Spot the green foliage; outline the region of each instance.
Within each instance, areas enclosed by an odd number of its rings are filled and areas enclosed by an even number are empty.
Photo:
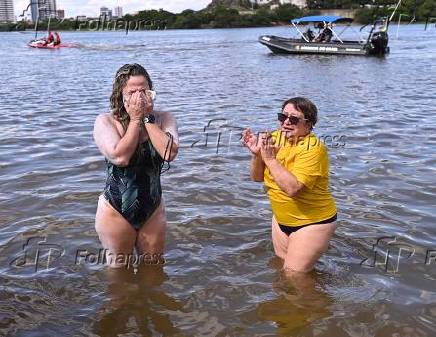
[[[235,9],[223,7],[222,8],[221,6],[216,8],[213,14],[214,14],[213,23],[211,23],[214,28],[225,28],[239,26],[240,21],[240,17],[239,12]]]
[[[362,8],[358,10],[357,11],[354,18],[355,21],[364,24],[368,24],[374,21],[375,18],[381,13],[379,9],[377,8]]]
[[[187,11],[189,10],[182,12],[181,15],[177,15],[175,22],[169,27],[174,28],[200,28],[202,23],[200,16],[196,16],[194,11]]]
[[[393,10],[398,1],[398,0],[329,0],[307,0],[308,8],[313,9],[330,9],[334,8],[338,9],[345,8],[359,8],[356,14],[355,19],[357,22],[364,23],[372,22],[376,16],[389,15]],[[418,21],[424,21],[429,16],[435,16],[436,4],[436,0],[403,0],[400,7],[399,7],[396,15],[403,14],[409,15],[410,20],[415,14],[415,19]]]
[[[403,17],[402,21],[410,20],[414,17],[416,21],[424,21],[430,16],[436,16],[436,0],[403,0],[394,17],[393,20],[398,20],[398,16],[401,14],[405,14],[409,16]],[[389,16],[392,12],[395,4],[391,2],[391,5],[387,0],[384,6],[369,8],[362,8],[358,10],[355,16],[356,21],[364,24],[372,22],[377,16]]]
[[[290,4],[284,4],[286,5],[281,5],[275,10],[276,14],[279,21],[287,22],[291,19],[300,17],[303,15],[303,11],[298,7],[294,5]]]
[[[285,5],[281,5],[274,10],[270,10],[269,6],[257,6],[252,14],[247,14],[241,15],[236,9],[218,5],[208,9],[196,12],[192,11],[185,11],[177,15],[177,18],[173,25],[169,25],[168,28],[192,28],[207,27],[216,28],[245,27],[269,26],[278,22],[287,22],[291,19],[305,14],[305,12],[294,5],[287,4]]]
[[[319,9],[328,8],[359,8],[355,17],[356,21],[362,23],[370,23],[378,16],[390,15],[397,0],[377,0],[378,7],[374,7],[374,0],[308,0],[308,8],[303,10],[292,4],[280,5],[273,10],[268,6],[253,6],[246,8],[246,0],[237,1],[223,0],[214,2],[214,6],[209,6],[205,9],[200,11],[186,10],[178,14],[162,10],[144,10],[135,15],[126,14],[122,19],[106,22],[104,28],[101,22],[97,27],[98,18],[93,20],[92,25],[78,22],[74,19],[52,20],[50,26],[52,30],[74,30],[79,28],[83,30],[90,29],[97,30],[124,29],[125,25],[130,22],[129,29],[145,29],[182,28],[186,29],[199,28],[219,28],[242,27],[270,26],[279,23],[286,23],[293,18],[310,15],[317,15]],[[428,16],[436,17],[436,0],[403,0],[402,4],[396,14],[408,14],[410,19],[415,15],[417,21],[425,21]],[[21,30],[33,28],[33,25],[20,22],[16,24],[0,24],[0,31]],[[42,31],[47,29],[47,22],[39,22],[38,29]],[[241,14],[237,9],[230,6],[231,2],[237,4],[238,8],[245,11]],[[365,5],[371,5],[371,7],[362,7]],[[139,25],[134,23],[140,21]]]
[[[417,10],[416,14],[417,16],[420,20],[424,20],[428,17],[436,17],[436,0],[425,0]]]
[[[22,25],[15,23],[1,23],[0,26],[0,32],[17,31],[21,31],[25,30],[25,26],[21,24]]]
[[[136,20],[153,21],[164,21],[168,23],[166,24],[172,24],[176,19],[176,14],[160,9],[161,10],[148,10],[140,11],[137,15],[131,16],[126,20],[130,20],[132,21]],[[189,10],[188,10],[184,12],[194,12]],[[127,15],[123,18],[126,19]]]
[[[375,5],[384,6],[394,4],[396,4],[398,0],[307,0],[307,4],[308,8],[313,9],[347,9],[363,7],[365,5],[369,5],[373,6]]]

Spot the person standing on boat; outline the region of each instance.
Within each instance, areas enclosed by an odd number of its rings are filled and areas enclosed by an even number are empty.
[[[277,114],[281,126],[271,134],[254,135],[249,128],[243,131],[242,142],[253,155],[250,167],[250,175],[253,181],[264,182],[270,202],[273,214],[272,223],[272,237],[275,254],[284,260],[284,271],[289,272],[308,272],[312,270],[316,262],[328,248],[330,240],[336,228],[337,211],[334,200],[329,190],[329,164],[326,146],[312,133],[313,128],[317,121],[317,108],[310,100],[300,97],[295,97],[283,102],[281,113]]]
[[[166,217],[160,177],[165,164],[175,159],[178,151],[178,136],[176,120],[170,112],[155,111],[153,84],[147,71],[140,64],[126,64],[117,71],[113,85],[113,91],[110,99],[112,112],[100,114],[96,119],[94,126],[94,139],[100,151],[105,156],[107,176],[105,189],[99,198],[95,222],[95,227],[101,242],[106,251],[106,263],[113,267],[129,266],[128,258],[132,256],[135,247],[140,259],[138,264],[162,264],[166,230]]]

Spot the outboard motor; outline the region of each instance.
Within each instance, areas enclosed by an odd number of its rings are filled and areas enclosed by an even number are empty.
[[[372,34],[370,41],[371,46],[370,47],[370,54],[381,56],[385,55],[389,52],[388,41],[388,35],[386,31],[379,31]]]
[[[389,18],[385,17],[375,19],[373,24],[366,44],[366,48],[368,49],[369,54],[373,55],[382,56],[389,52],[388,41],[388,34]]]

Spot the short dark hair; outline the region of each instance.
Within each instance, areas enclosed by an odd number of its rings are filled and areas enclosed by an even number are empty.
[[[295,97],[285,101],[282,105],[282,112],[288,104],[292,104],[296,110],[304,114],[304,118],[308,121],[310,122],[312,127],[317,123],[317,115],[318,113],[317,108],[314,103],[313,104],[310,100],[303,97]]]

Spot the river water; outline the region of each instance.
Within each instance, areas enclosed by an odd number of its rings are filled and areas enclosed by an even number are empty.
[[[276,56],[256,41],[260,34],[288,35],[287,27],[245,29],[130,32],[63,32],[64,41],[76,47],[57,50],[37,50],[25,47],[33,33],[1,33],[0,68],[3,82],[0,91],[0,336],[395,336],[435,336],[436,326],[436,218],[435,211],[436,189],[436,28],[425,30],[423,25],[401,26],[397,38],[395,25],[391,29],[390,54],[384,58],[333,56]],[[151,267],[137,271],[108,271],[96,259],[101,246],[93,226],[96,204],[105,182],[105,164],[91,137],[96,114],[107,111],[114,73],[122,64],[138,62],[149,69],[158,94],[156,108],[172,111],[177,118],[182,143],[179,156],[162,178],[168,218],[166,263],[163,269]],[[321,111],[315,133],[327,142],[331,165],[331,189],[339,209],[339,226],[329,250],[309,276],[288,281],[280,271],[280,260],[273,255],[270,228],[271,211],[261,184],[249,181],[249,154],[238,145],[239,129],[250,126],[256,131],[276,128],[275,115],[284,99],[299,95],[312,99]],[[87,259],[81,258],[83,252],[91,253]]]

